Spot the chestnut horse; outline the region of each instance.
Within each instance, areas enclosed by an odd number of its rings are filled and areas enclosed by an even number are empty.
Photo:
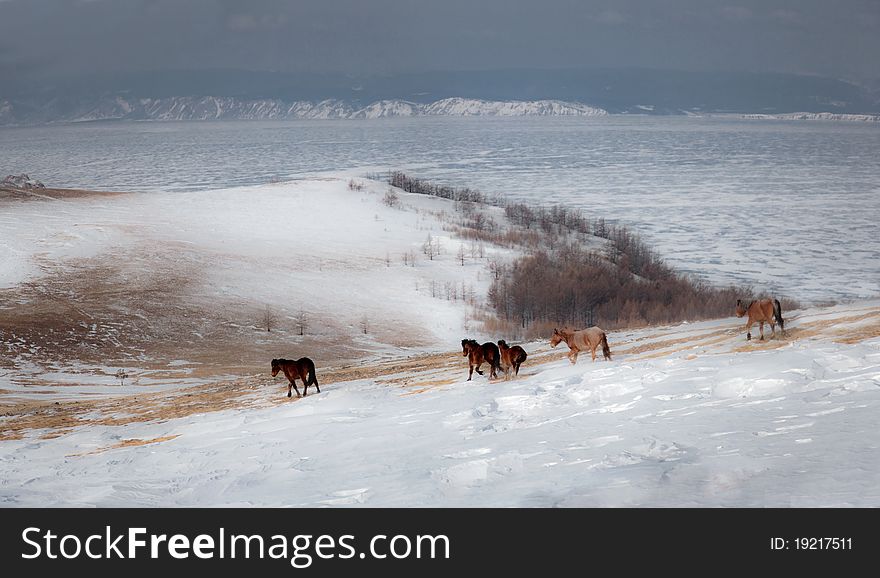
[[[481,345],[476,340],[470,339],[462,339],[463,356],[469,358],[469,376],[467,381],[471,380],[473,372],[475,368],[478,374],[483,375],[480,366],[485,362],[489,363],[490,367],[490,378],[497,378],[497,370],[500,369],[500,355],[498,347],[493,342],[487,342]]]
[[[522,347],[515,345],[511,347],[507,344],[505,340],[499,340],[498,345],[501,362],[501,367],[505,374],[505,379],[509,379],[510,368],[514,368],[515,376],[518,376],[518,371],[521,365],[527,359],[527,354]]]
[[[273,359],[271,362],[271,374],[273,378],[282,370],[289,381],[288,393],[287,396],[291,398],[291,388],[296,391],[298,397],[302,397],[296,386],[295,381],[298,376],[301,379],[304,386],[304,390],[303,395],[307,395],[307,387],[312,384],[316,387],[318,393],[320,393],[319,385],[316,377],[314,361],[307,357],[303,357],[295,361],[284,359]]]
[[[597,326],[594,326],[589,328],[575,331],[563,328],[562,330],[555,329],[550,342],[551,347],[555,347],[564,340],[571,350],[568,356],[571,363],[576,364],[579,352],[588,348],[590,349],[593,361],[596,361],[596,350],[601,343],[603,351],[603,355],[606,360],[611,360],[611,352],[607,340],[606,333]]]
[[[746,306],[739,298],[736,303],[736,316],[741,318],[747,314],[748,320],[746,325],[747,333],[747,340],[751,339],[750,329],[755,322],[759,323],[760,335],[760,340],[764,340],[764,324],[769,323],[772,330],[772,335],[775,335],[775,325],[777,321],[784,336],[784,319],[782,318],[781,305],[778,299],[769,299],[753,300]]]

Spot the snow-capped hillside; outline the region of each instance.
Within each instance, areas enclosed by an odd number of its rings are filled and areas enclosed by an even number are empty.
[[[424,107],[423,114],[434,115],[465,116],[603,116],[608,114],[604,110],[577,103],[571,103],[553,100],[496,102],[475,99],[449,98],[435,102]]]
[[[7,258],[0,262],[0,402],[5,408],[0,424],[0,504],[7,506],[689,506],[880,506],[877,414],[880,409],[880,301],[784,312],[787,335],[747,343],[741,318],[608,333],[613,360],[592,362],[586,353],[574,367],[545,341],[522,343],[529,355],[517,379],[495,381],[476,374],[470,382],[458,342],[464,336],[493,341],[511,336],[486,333],[468,319],[465,299],[451,299],[450,289],[484,292],[489,280],[484,263],[445,229],[438,213],[455,209],[448,200],[402,193],[392,207],[382,201],[388,186],[337,177],[197,193],[53,196],[52,189],[0,200],[0,247]],[[321,391],[288,400],[285,378],[269,376],[270,358],[313,356]],[[444,247],[432,261],[419,250],[429,235]],[[295,324],[300,309],[308,311],[310,326],[302,337]],[[265,332],[263,312],[275,313],[275,329]],[[417,254],[415,268],[400,258]]]
[[[166,398],[140,394],[137,403],[65,405],[28,417],[30,428],[12,429],[16,421],[4,420],[10,434],[0,445],[3,479],[0,500],[5,506],[268,506],[665,507],[880,506],[877,415],[880,405],[880,301],[787,313],[787,337],[748,344],[738,318],[609,334],[614,360],[590,362],[588,355],[573,366],[544,342],[523,344],[530,355],[516,380],[465,379],[468,367],[458,351],[347,369],[318,367],[321,392],[288,401],[283,378],[273,380],[266,371],[236,381],[190,389]],[[79,417],[56,418],[66,410]]]
[[[129,99],[118,96],[105,98],[81,108],[55,112],[52,121],[87,121],[121,119],[172,121],[216,120],[282,120],[305,119],[369,119],[428,115],[467,116],[534,116],[538,115],[599,116],[607,114],[604,110],[577,103],[557,101],[490,101],[473,99],[451,98],[427,104],[421,104],[400,100],[380,100],[363,107],[339,100],[325,100],[317,102],[301,101],[287,102],[277,99],[241,99],[230,97],[180,97]],[[26,111],[21,118],[16,116],[17,110],[11,102],[1,101],[0,106],[0,124],[28,123],[33,121]]]
[[[868,114],[850,114],[823,112],[818,113],[802,112],[795,113],[773,114],[753,114],[741,115],[742,118],[752,119],[789,120],[826,120],[837,121],[860,122],[880,122],[880,115]]]
[[[0,323],[0,391],[37,398],[47,392],[66,397],[119,393],[116,371],[126,371],[130,386],[159,389],[195,379],[247,371],[275,357],[307,354],[324,364],[424,350],[438,343],[455,345],[474,324],[468,318],[491,282],[486,263],[493,256],[507,257],[509,250],[456,238],[439,214],[455,212],[453,201],[401,192],[393,207],[382,201],[388,185],[362,180],[351,190],[348,177],[337,176],[253,187],[188,193],[114,194],[52,198],[50,189],[0,200],[0,302],[6,305]],[[433,254],[426,256],[422,247],[430,237]]]
[[[375,102],[359,110],[354,111],[348,114],[347,118],[365,118],[369,119],[393,117],[409,117],[424,114],[423,107],[415,103],[398,100],[384,100]]]

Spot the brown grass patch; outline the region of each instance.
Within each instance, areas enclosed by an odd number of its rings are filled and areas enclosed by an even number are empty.
[[[96,197],[104,197],[126,195],[131,193],[86,190],[78,189],[50,188],[34,189],[21,189],[9,187],[0,187],[0,202],[11,202],[41,200],[63,200]]]
[[[616,352],[612,349],[612,354],[616,353],[622,355],[632,355],[669,348],[678,345],[689,343],[697,343],[723,335],[725,340],[736,332],[730,329],[724,329],[707,333],[694,335],[677,339],[658,341],[634,346],[628,349],[620,350]]]
[[[725,335],[718,337],[712,337],[710,334],[708,338],[689,341],[687,346],[675,348],[670,350],[664,350],[636,357],[632,360],[644,360],[664,357],[676,353],[682,352],[695,347],[703,347],[720,344],[728,341],[731,339],[730,335]],[[695,359],[696,355],[691,354],[685,359]]]
[[[135,438],[124,440],[116,444],[88,452],[70,455],[67,457],[78,457],[97,454],[116,449],[141,446],[163,442],[175,439],[181,435],[176,433],[175,435],[171,435],[148,439],[143,439]]]
[[[842,330],[835,333],[844,336],[834,339],[835,342],[845,344],[855,344],[873,338],[880,337],[880,323],[875,322],[871,324],[850,330]]]
[[[402,387],[409,387],[414,388],[399,394],[402,396],[406,396],[419,394],[448,385],[454,384],[458,380],[450,379],[445,380],[431,380],[414,383],[416,384],[405,385]]]

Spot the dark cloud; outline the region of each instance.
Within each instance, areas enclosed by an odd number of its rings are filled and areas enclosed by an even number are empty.
[[[326,72],[367,75],[404,72],[506,68],[639,67],[696,70],[737,70],[789,72],[857,78],[880,78],[880,4],[875,0],[798,0],[294,0],[0,0],[0,66],[25,74],[65,74],[160,69],[237,68],[291,72]]]

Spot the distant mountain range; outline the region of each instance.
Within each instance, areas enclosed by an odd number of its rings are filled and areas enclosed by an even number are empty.
[[[0,85],[0,125],[119,119],[172,120],[334,118],[376,118],[394,116],[445,115],[522,115],[681,114],[735,113],[766,116],[799,113],[872,117],[880,112],[880,92],[871,88],[840,80],[819,77],[763,73],[718,73],[625,69],[601,70],[514,70],[471,72],[442,72],[363,78],[326,75],[296,75],[234,70],[134,72]]]

